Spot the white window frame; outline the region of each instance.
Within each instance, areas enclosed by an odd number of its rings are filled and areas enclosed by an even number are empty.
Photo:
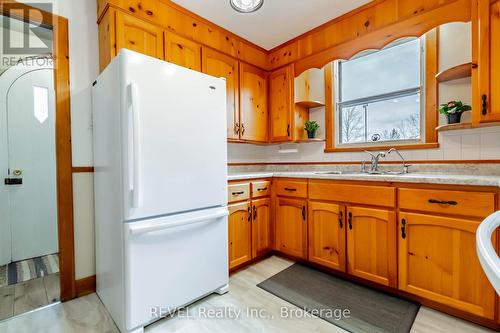
[[[335,146],[339,148],[364,147],[396,145],[420,144],[425,143],[425,111],[426,105],[425,100],[426,64],[425,37],[420,37],[419,40],[421,53],[420,58],[420,68],[421,72],[420,79],[420,86],[398,91],[360,98],[347,101],[341,101],[341,60],[337,60],[333,62],[333,86],[335,118]],[[347,106],[357,106],[387,100],[393,99],[397,97],[404,97],[412,95],[418,92],[420,95],[420,139],[389,140],[372,142],[373,141],[350,143],[342,143],[342,118],[342,112],[341,108]],[[416,39],[414,38],[403,38],[392,43],[380,50],[372,50],[362,52],[350,59],[351,60],[389,48]]]

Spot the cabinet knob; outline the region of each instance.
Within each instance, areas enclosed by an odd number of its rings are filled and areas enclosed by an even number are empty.
[[[306,221],[306,208],[304,205],[302,208],[302,215],[303,221]]]
[[[353,227],[352,222],[352,212],[349,212],[348,217],[348,222],[349,228],[351,231]]]
[[[340,211],[339,218],[339,228],[342,229],[343,227],[343,213],[344,212]]]

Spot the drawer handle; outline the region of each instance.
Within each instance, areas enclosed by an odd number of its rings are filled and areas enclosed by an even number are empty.
[[[284,188],[285,191],[291,192],[295,192],[298,190],[294,188]]]
[[[267,187],[263,188],[260,188],[256,190],[260,192],[261,191],[267,191],[268,188]]]
[[[487,115],[488,111],[487,95],[482,95],[482,115]]]
[[[402,223],[401,230],[401,235],[402,239],[405,239],[406,237],[406,219],[402,219],[401,225]]]
[[[457,201],[445,201],[433,199],[429,199],[428,202],[432,204],[439,204],[455,206],[459,204],[458,203]]]
[[[343,227],[343,213],[344,212],[340,211],[339,218],[339,228],[342,229]]]
[[[236,195],[234,196],[239,195],[245,194],[244,193],[244,191],[240,191],[238,192],[232,192],[232,195]]]

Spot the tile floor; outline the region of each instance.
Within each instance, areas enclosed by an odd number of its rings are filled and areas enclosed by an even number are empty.
[[[279,318],[282,307],[293,308],[295,307],[255,286],[262,281],[293,264],[293,262],[277,257],[272,257],[255,264],[231,276],[230,283],[230,292],[222,296],[214,295],[208,297],[191,306],[189,313],[191,317],[183,318],[186,313],[161,320],[147,327],[145,331],[149,333],[169,332],[192,333],[215,332],[219,333],[262,332],[313,332],[317,333],[326,332],[346,332],[341,329],[321,319],[312,317],[300,318],[301,310],[298,310],[296,318]],[[119,332],[105,309],[96,294],[93,294],[68,302],[52,306],[4,321],[0,323],[0,332],[11,333],[38,332],[63,333],[92,333]],[[412,328],[412,333],[485,333],[493,331],[441,313],[422,306]],[[201,314],[208,309],[218,310],[223,308],[242,309],[245,315],[247,309],[264,309],[266,315],[272,315],[276,319],[259,319],[252,316],[244,315],[238,319],[210,319],[202,318]]]

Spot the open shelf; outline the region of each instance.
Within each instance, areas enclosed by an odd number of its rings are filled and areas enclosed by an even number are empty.
[[[500,122],[492,122],[490,123],[485,123],[477,124],[473,125],[472,123],[467,123],[449,124],[443,125],[436,127],[436,131],[442,131],[459,130],[463,129],[480,128],[489,127],[500,126]]]
[[[311,108],[315,108],[325,106],[325,104],[321,102],[315,101],[302,101],[300,102],[296,102],[295,104],[302,107],[310,109]]]
[[[307,139],[299,139],[294,141],[294,143],[305,143],[320,142],[324,142],[327,140],[319,138],[309,139],[305,138]]]
[[[472,63],[465,63],[467,64],[462,64],[448,69],[441,72],[436,75],[437,82],[441,82],[440,83],[459,79],[463,78],[470,77],[472,72]]]
[[[443,125],[436,127],[436,131],[448,131],[453,130],[468,129],[472,128],[472,123],[459,123],[455,124],[449,124]]]

